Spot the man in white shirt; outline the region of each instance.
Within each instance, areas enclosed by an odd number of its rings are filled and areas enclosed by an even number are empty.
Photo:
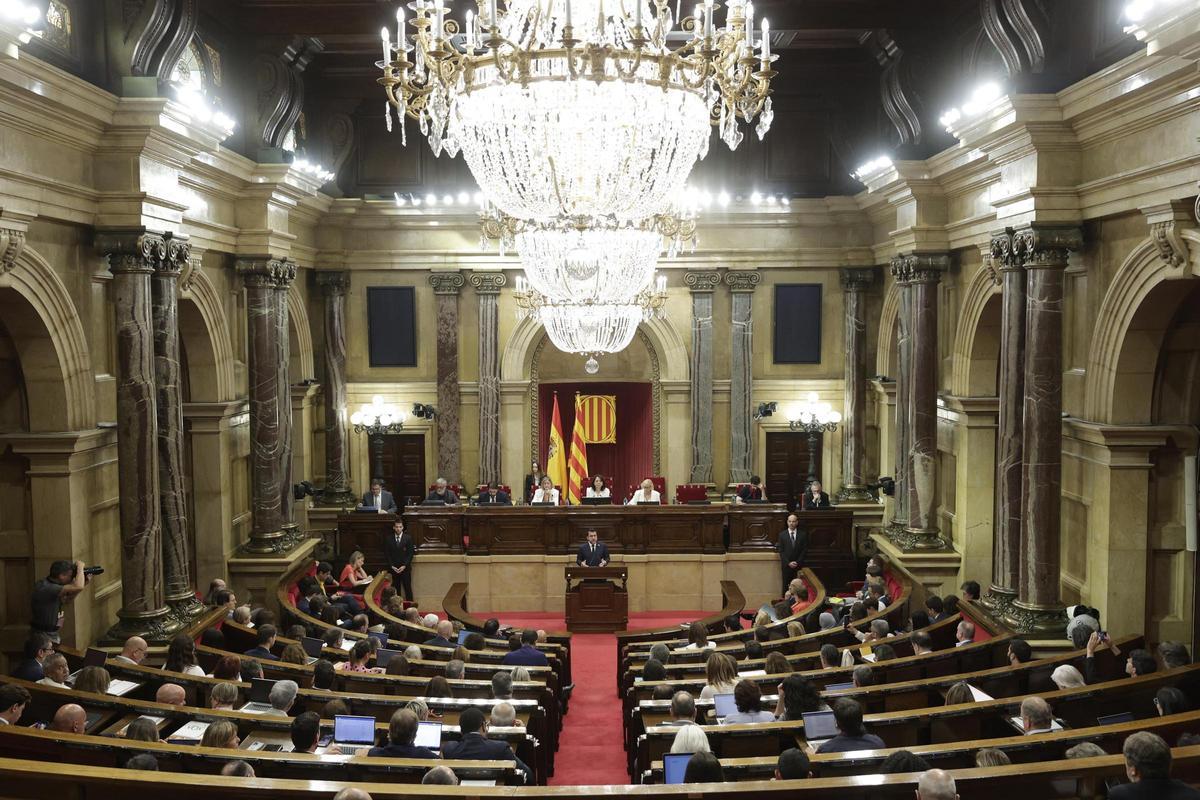
[[[1049,705],[1043,698],[1032,696],[1024,699],[1020,707],[1020,715],[1024,735],[1031,735],[1043,733],[1048,733],[1052,731],[1053,716]]]
[[[661,503],[661,497],[659,492],[654,489],[652,481],[648,478],[642,481],[640,490],[634,493],[627,504],[635,505],[641,503]]]
[[[136,636],[132,636],[126,641],[120,654],[114,657],[115,662],[134,665],[139,665],[144,660],[148,650],[148,644],[143,638]]]
[[[958,625],[956,631],[956,638],[955,647],[959,647],[965,645],[973,643],[973,638],[975,634],[975,627],[973,623],[963,620]]]
[[[56,688],[65,689],[70,689],[66,682],[70,673],[69,667],[65,656],[56,652],[46,657],[43,663],[44,677],[38,683]]]

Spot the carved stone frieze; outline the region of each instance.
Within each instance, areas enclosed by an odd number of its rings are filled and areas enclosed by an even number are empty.
[[[351,280],[349,272],[343,271],[324,271],[315,273],[315,280],[317,285],[323,289],[326,296],[344,295],[349,289]]]
[[[1077,226],[1044,226],[1035,224],[1017,230],[1014,234],[1014,249],[1026,269],[1054,267],[1066,267],[1070,252],[1082,248],[1082,231]]]
[[[0,274],[3,274],[13,268],[24,247],[25,235],[24,231],[0,228]]]

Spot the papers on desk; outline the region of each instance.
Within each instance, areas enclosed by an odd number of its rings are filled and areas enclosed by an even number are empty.
[[[199,742],[202,738],[210,723],[203,721],[190,721],[171,734],[166,741],[174,742],[178,741],[187,742]]]
[[[115,696],[122,696],[137,688],[141,685],[136,682],[120,679],[112,679],[107,690],[107,694]]]
[[[273,710],[273,707],[268,703],[248,702],[241,707],[238,711],[242,713],[261,714],[265,714]]]
[[[993,700],[994,698],[986,693],[977,688],[972,685],[968,684],[968,688],[970,689],[974,702],[981,702]]]
[[[497,784],[495,779],[464,779],[459,782],[459,786],[496,786]]]
[[[739,677],[753,677],[764,676],[767,674],[765,669],[760,669],[758,670],[753,670],[741,671],[738,673]]]
[[[873,653],[869,652],[869,648],[863,648],[866,652],[861,652],[860,655],[864,662],[873,663],[876,661],[876,657]]]
[[[348,653],[352,650],[354,645],[358,640],[356,639],[343,638],[341,644],[339,648],[340,649]]]

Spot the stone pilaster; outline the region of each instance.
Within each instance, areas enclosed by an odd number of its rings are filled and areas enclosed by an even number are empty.
[[[461,483],[460,456],[460,390],[458,370],[458,298],[465,281],[459,272],[435,272],[429,276],[436,300],[437,328],[436,355],[437,359],[437,391],[438,475],[451,483]]]
[[[1015,250],[1012,228],[993,234],[991,242],[991,260],[1002,286],[1002,310],[1000,354],[998,377],[998,404],[992,582],[983,604],[995,613],[1002,614],[1016,597],[1019,580],[1019,554],[1022,529],[1022,419],[1023,415],[1026,307],[1025,274],[1021,258]]]
[[[470,281],[478,296],[479,308],[479,482],[501,481],[500,393],[499,385],[500,377],[499,359],[498,300],[501,289],[506,283],[505,274],[498,273],[476,273],[471,276]]]
[[[165,604],[157,422],[151,278],[157,265],[169,256],[169,237],[141,229],[98,232],[95,243],[96,252],[109,256],[116,327],[117,381],[118,480],[122,547],[122,607],[118,613],[119,622],[109,631],[108,638],[123,639],[136,634],[152,640],[164,640],[180,627]]]
[[[1082,246],[1082,234],[1078,228],[1034,225],[1015,231],[1014,246],[1025,267],[1027,294],[1023,420],[1023,526],[1020,547],[1018,595],[1004,619],[1019,632],[1061,637],[1066,621],[1059,590],[1061,571],[1060,532],[1061,485],[1063,322],[1064,273],[1070,252]]]
[[[713,480],[713,337],[713,293],[722,280],[720,273],[713,271],[685,273],[685,282],[692,295],[692,324],[690,384],[691,422],[691,459],[689,482],[696,484],[711,484]]]
[[[189,573],[189,519],[183,454],[184,446],[178,307],[178,286],[180,275],[190,256],[190,245],[181,237],[168,237],[166,256],[155,263],[151,283],[154,342],[158,458],[165,600],[175,614],[183,623],[204,611],[204,606],[195,599],[195,589]]]
[[[732,294],[730,426],[731,430],[730,483],[747,482],[752,475],[753,453],[752,403],[752,296],[762,277],[755,271],[730,271],[725,274],[724,279]]]
[[[289,261],[272,282],[272,299],[278,334],[275,339],[276,353],[276,370],[279,430],[278,437],[278,450],[280,457],[278,484],[277,489],[280,499],[281,528],[284,533],[284,547],[290,550],[299,536],[299,531],[295,519],[295,501],[292,492],[293,427],[292,389],[289,378],[290,352],[288,293],[297,273],[295,264]]]
[[[896,325],[897,356],[895,382],[895,410],[893,431],[894,475],[893,516],[888,525],[888,534],[894,539],[902,535],[908,520],[908,455],[910,443],[910,433],[907,415],[911,402],[910,392],[912,361],[911,336],[911,298],[909,276],[903,256],[896,256],[891,260],[890,271],[896,283],[898,294],[898,309]]]
[[[938,489],[937,414],[937,370],[939,361],[938,326],[938,283],[949,266],[949,256],[945,254],[914,254],[906,258],[906,267],[909,273],[911,318],[910,323],[912,359],[911,377],[909,385],[911,402],[908,409],[909,449],[906,475],[908,479],[908,521],[904,530],[910,538],[909,546],[916,548],[944,548],[934,513]]]
[[[350,285],[349,272],[317,272],[316,281],[323,291],[324,299],[325,380],[324,385],[325,457],[325,486],[320,495],[320,503],[324,505],[341,506],[354,504],[355,498],[349,487],[349,461],[346,364],[346,323],[345,318],[346,294]]]
[[[871,269],[842,269],[840,275],[843,292],[845,365],[844,370],[843,463],[843,482],[837,496],[840,502],[873,500],[875,495],[867,488],[863,470],[865,446],[866,398],[866,359],[865,355],[866,321],[865,315],[866,291],[875,279],[875,271]]]
[[[295,265],[285,260],[263,257],[238,259],[237,267],[246,287],[251,460],[251,537],[245,548],[248,553],[277,553],[287,551],[292,544],[284,530],[285,523],[283,493],[288,480],[289,471],[286,462],[290,459],[291,401],[287,380],[287,347],[286,288],[295,277]],[[280,312],[280,295],[284,296],[283,313]]]

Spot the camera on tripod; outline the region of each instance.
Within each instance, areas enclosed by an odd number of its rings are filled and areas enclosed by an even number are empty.
[[[895,480],[890,476],[881,476],[876,483],[868,483],[867,488],[872,491],[878,491],[887,496],[893,496],[895,492]]]

